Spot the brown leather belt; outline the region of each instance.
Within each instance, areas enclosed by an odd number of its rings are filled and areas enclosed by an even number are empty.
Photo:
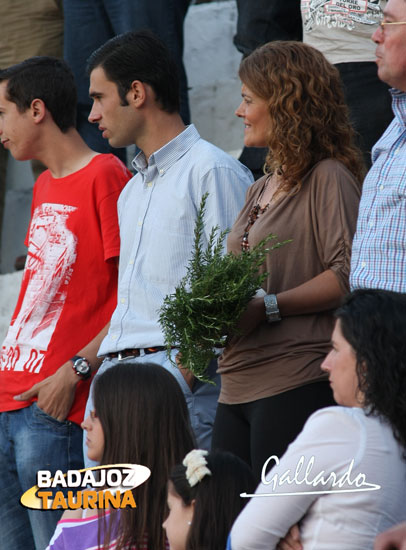
[[[143,350],[146,355],[155,353],[161,351],[166,351],[167,348],[164,346],[157,346],[155,347],[141,348],[127,349],[117,352],[110,353],[105,356],[108,358],[116,358],[119,360],[121,360],[132,357],[132,358],[136,358],[140,356]]]

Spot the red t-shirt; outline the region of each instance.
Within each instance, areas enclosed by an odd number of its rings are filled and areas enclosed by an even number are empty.
[[[0,411],[16,410],[28,406],[28,402],[15,401],[12,397],[29,389],[34,384],[49,376],[92,340],[109,321],[116,305],[117,295],[117,268],[114,258],[118,256],[120,243],[116,204],[119,194],[132,175],[114,155],[96,155],[87,166],[66,177],[55,179],[48,170],[41,174],[34,187],[31,220],[26,241],[28,254],[17,305],[0,355]],[[75,400],[67,418],[77,423],[82,422],[90,381],[80,381],[76,387]]]

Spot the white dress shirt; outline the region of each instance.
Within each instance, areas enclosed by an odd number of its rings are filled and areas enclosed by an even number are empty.
[[[118,202],[121,244],[119,271],[118,304],[112,318],[109,331],[102,344],[98,354],[103,355],[131,348],[143,348],[164,345],[164,337],[158,321],[158,311],[167,295],[173,292],[186,272],[186,268],[193,251],[195,221],[203,194],[209,192],[204,220],[206,240],[212,227],[219,224],[220,230],[231,227],[244,202],[247,189],[252,182],[252,176],[248,169],[224,152],[201,138],[194,126],[190,125],[178,136],[150,156],[148,163],[142,151],[134,158],[133,165],[138,172],[125,187]]]

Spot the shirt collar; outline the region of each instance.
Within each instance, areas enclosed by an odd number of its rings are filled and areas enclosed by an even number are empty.
[[[406,92],[392,88],[390,92],[392,96],[392,108],[395,115],[400,124],[404,127],[406,127]]]
[[[143,152],[141,151],[136,155],[132,162],[134,169],[141,173],[146,171],[151,164],[156,164],[159,174],[162,175],[189,150],[200,138],[200,136],[195,126],[191,124],[182,132],[173,139],[151,155],[148,163]]]

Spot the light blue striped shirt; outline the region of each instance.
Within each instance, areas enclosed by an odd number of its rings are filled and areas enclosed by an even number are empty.
[[[372,155],[373,164],[364,181],[355,237],[353,242],[350,281],[351,288],[377,288],[406,293],[406,93],[391,89],[393,98],[392,105],[395,117],[383,135],[373,148]]]
[[[192,254],[196,216],[203,193],[209,192],[206,208],[205,223],[205,237],[207,238],[213,226],[219,225],[221,229],[230,228],[243,205],[247,189],[252,182],[252,176],[248,169],[224,152],[201,138],[194,126],[190,125],[178,136],[150,156],[148,164],[142,151],[134,158],[133,165],[138,172],[125,187],[118,202],[121,244],[119,271],[118,304],[112,318],[108,334],[103,341],[98,354],[102,355],[130,348],[140,348],[164,345],[164,338],[158,320],[158,312],[166,295],[172,293],[186,272],[186,267]]]

